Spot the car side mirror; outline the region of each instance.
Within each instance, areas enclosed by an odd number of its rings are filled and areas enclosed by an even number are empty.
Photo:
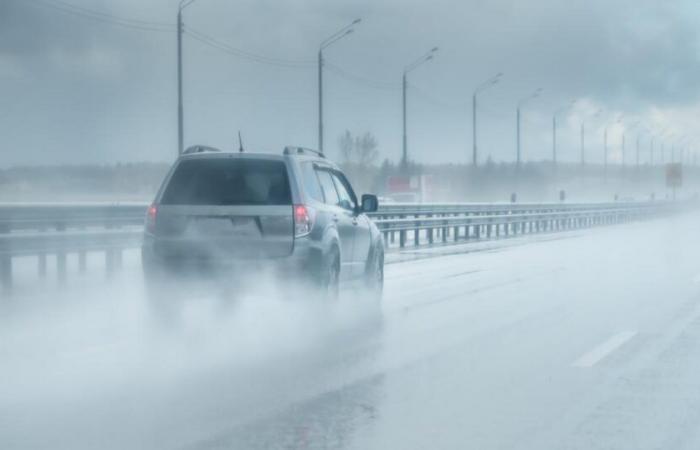
[[[366,213],[370,213],[378,211],[378,199],[376,195],[368,194],[363,194],[361,200],[361,208],[362,212]]]

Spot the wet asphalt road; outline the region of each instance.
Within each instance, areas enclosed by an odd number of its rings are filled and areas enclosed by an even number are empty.
[[[299,298],[270,279],[253,280],[251,292],[234,302],[222,295],[192,286],[175,319],[164,320],[146,301],[139,269],[134,260],[116,279],[106,282],[99,277],[78,280],[61,290],[46,287],[24,293],[2,309],[0,343],[0,446],[4,448],[169,448],[496,449],[694,449],[700,446],[700,242],[696,237],[700,215],[688,214],[678,217],[579,232],[464,247],[424,250],[392,257],[386,271],[385,297],[378,306],[350,292],[335,306]]]

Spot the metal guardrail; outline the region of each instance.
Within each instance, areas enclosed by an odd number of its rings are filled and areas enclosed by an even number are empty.
[[[388,247],[403,247],[439,243],[460,243],[472,239],[490,239],[495,237],[554,231],[625,222],[669,212],[676,204],[662,202],[630,203],[506,203],[484,204],[477,203],[413,204],[383,204],[378,212],[371,214],[372,218],[382,231]],[[78,269],[85,271],[87,252],[103,252],[108,274],[120,265],[122,250],[140,246],[146,203],[125,204],[22,204],[0,205],[0,282],[6,289],[12,286],[12,258],[22,256],[37,256],[39,277],[46,276],[47,255],[55,255],[58,278],[62,281],[66,277],[67,254],[78,254]]]
[[[13,258],[23,256],[38,256],[38,273],[41,278],[46,276],[48,255],[56,255],[56,269],[59,280],[65,280],[67,269],[67,254],[78,254],[78,267],[81,272],[86,270],[88,252],[103,252],[105,260],[108,275],[121,265],[122,250],[139,246],[142,238],[142,229],[147,205],[141,203],[121,204],[72,204],[0,204],[0,283],[4,289],[9,289],[12,285]]]
[[[607,205],[564,208],[547,207],[542,210],[527,208],[523,210],[513,209],[507,212],[502,210],[477,212],[469,214],[442,213],[436,218],[434,213],[407,217],[408,213],[395,217],[382,216],[373,219],[383,233],[388,246],[397,245],[400,249],[410,245],[416,246],[438,242],[455,244],[472,239],[490,239],[495,237],[567,230],[626,222],[637,220],[671,211],[674,205],[663,203],[654,204],[618,205]]]

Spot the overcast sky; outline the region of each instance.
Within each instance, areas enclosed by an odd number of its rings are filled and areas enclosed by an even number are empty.
[[[326,49],[325,96],[326,151],[337,156],[337,137],[346,129],[358,134],[368,131],[377,136],[382,156],[398,162],[401,152],[401,76],[403,68],[435,45],[440,48],[434,60],[409,73],[408,110],[409,157],[420,162],[465,162],[471,159],[471,93],[478,84],[498,72],[504,72],[502,82],[479,94],[479,159],[513,160],[515,155],[515,105],[539,86],[544,94],[523,106],[522,149],[525,161],[551,158],[552,112],[577,99],[573,109],[560,113],[560,160],[578,161],[580,122],[586,119],[588,160],[602,161],[603,126],[622,120],[609,128],[611,159],[620,160],[622,131],[626,127],[628,157],[632,160],[637,133],[642,133],[643,159],[647,157],[649,133],[700,142],[696,124],[699,110],[700,59],[698,25],[700,7],[696,1],[648,0],[462,0],[458,1],[372,0],[338,1],[198,0],[184,11],[185,26],[257,57],[241,57],[213,48],[186,34],[184,40],[185,145],[203,143],[230,149],[237,147],[236,134],[240,129],[247,147],[254,151],[279,151],[287,144],[317,147],[317,97],[316,52],[321,41],[356,18],[363,18],[354,32]],[[175,0],[0,0],[0,167],[25,164],[171,161],[177,153]],[[143,29],[117,25],[116,20],[142,21]],[[596,119],[592,117],[600,107],[604,112]]]

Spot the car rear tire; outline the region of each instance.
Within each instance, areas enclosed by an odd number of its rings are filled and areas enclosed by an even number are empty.
[[[322,297],[327,300],[337,300],[339,296],[340,263],[340,257],[337,249],[333,248],[323,260],[320,268],[319,279],[319,290]]]
[[[384,254],[383,249],[379,248],[374,250],[371,254],[366,264],[365,283],[367,289],[371,297],[378,301],[382,299],[384,280]]]

